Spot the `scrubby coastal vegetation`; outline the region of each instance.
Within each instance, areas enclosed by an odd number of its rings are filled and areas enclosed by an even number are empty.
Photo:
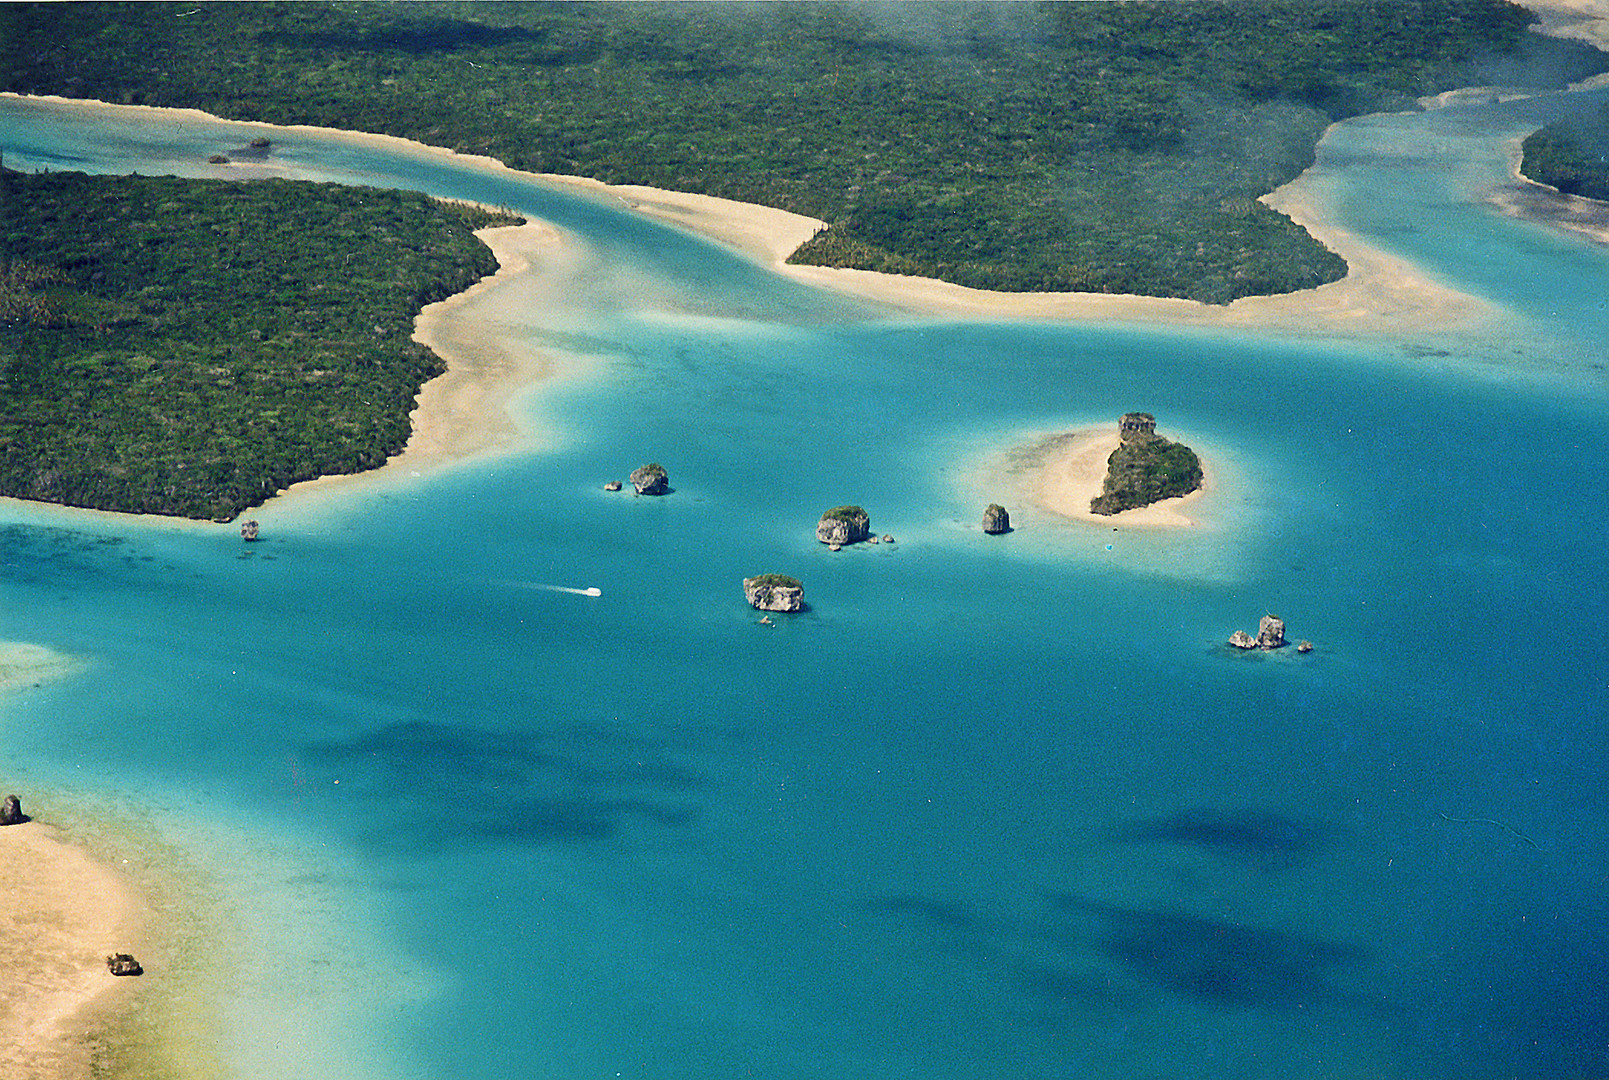
[[[415,194],[278,180],[247,182],[0,172],[0,494],[99,509],[226,520],[297,480],[370,469],[401,450],[410,435],[409,414],[421,384],[444,370],[438,357],[410,339],[419,308],[463,289],[498,266],[472,229],[512,218]]]
[[[1524,139],[1520,172],[1527,178],[1550,185],[1564,193],[1600,200],[1609,200],[1609,109],[1601,109],[1593,115],[1550,124]]]
[[[1308,288],[1343,275],[1343,262],[1257,198],[1305,169],[1324,126],[1349,115],[1410,105],[1417,96],[1492,79],[1521,82],[1532,69],[1555,81],[1602,70],[1601,53],[1524,32],[1529,14],[1500,0],[1202,0],[1194,3],[1052,4],[480,4],[0,5],[0,89],[199,108],[225,117],[378,131],[499,158],[518,168],[717,195],[809,214],[832,225],[795,255],[796,261],[922,275],[993,290],[1136,293],[1213,301]]]
[[[1129,413],[1120,420],[1120,444],[1108,457],[1108,471],[1100,494],[1091,501],[1090,510],[1095,514],[1107,516],[1142,507],[1170,498],[1181,497],[1202,488],[1204,472],[1198,456],[1191,448],[1156,435],[1155,417],[1148,413]]]

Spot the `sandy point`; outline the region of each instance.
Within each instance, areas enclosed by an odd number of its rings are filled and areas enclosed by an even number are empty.
[[[57,829],[37,821],[0,828],[0,893],[7,899],[0,913],[0,956],[4,957],[8,985],[0,1001],[0,1074],[11,1080],[75,1080],[101,1074],[103,1063],[97,1059],[98,1035],[119,1018],[142,988],[139,977],[115,977],[109,973],[105,957],[122,951],[140,956],[148,942],[141,899],[128,880],[65,839]]]

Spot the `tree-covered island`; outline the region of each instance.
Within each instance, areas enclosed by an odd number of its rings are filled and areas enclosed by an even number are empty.
[[[1472,83],[1559,85],[1607,67],[1595,49],[1526,32],[1531,15],[1505,0],[1196,0],[1190,3],[492,3],[0,4],[0,89],[202,109],[229,118],[362,129],[499,158],[514,167],[716,195],[793,210],[831,223],[794,260],[929,276],[992,290],[1134,293],[1212,301],[1312,287],[1343,275],[1343,262],[1258,199],[1311,164],[1318,135],[1335,119],[1412,105],[1417,97]]]
[[[1202,488],[1204,474],[1198,455],[1190,448],[1157,435],[1153,414],[1136,412],[1123,415],[1119,423],[1120,443],[1110,456],[1101,494],[1092,500],[1090,509],[1093,514],[1109,516],[1171,498],[1181,497]]]
[[[0,172],[0,494],[97,509],[226,520],[301,479],[371,469],[402,449],[410,434],[409,416],[422,383],[444,370],[440,358],[411,339],[415,316],[424,305],[461,291],[498,266],[473,229],[515,219],[410,193],[277,180],[241,182]]]

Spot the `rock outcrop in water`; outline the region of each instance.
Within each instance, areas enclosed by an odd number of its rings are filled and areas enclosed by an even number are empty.
[[[634,470],[630,475],[630,480],[639,495],[657,496],[666,494],[669,490],[668,475],[665,469],[657,463],[651,463]]]
[[[0,801],[0,826],[5,826],[26,823],[30,819],[22,811],[19,796],[12,794],[4,797],[3,801]]]
[[[744,593],[750,605],[762,611],[796,612],[803,609],[802,586],[799,580],[783,574],[770,573],[743,579]]]
[[[1010,519],[1008,511],[998,504],[990,504],[984,511],[982,522],[982,529],[987,534],[1002,534],[1011,531]]]
[[[1283,620],[1270,614],[1265,614],[1260,621],[1258,634],[1254,637],[1243,630],[1236,630],[1229,639],[1229,644],[1240,649],[1254,649],[1273,650],[1285,646],[1285,625]],[[1311,644],[1304,642],[1307,647],[1298,651],[1311,651]]]
[[[818,524],[816,532],[818,541],[835,548],[869,539],[869,514],[863,508],[853,505],[846,505],[830,509],[824,513]]]
[[[1203,473],[1198,456],[1190,448],[1158,436],[1155,430],[1155,417],[1148,413],[1128,413],[1120,419],[1120,445],[1110,456],[1102,493],[1091,501],[1091,512],[1101,515],[1111,515],[1189,493],[1202,487]]]

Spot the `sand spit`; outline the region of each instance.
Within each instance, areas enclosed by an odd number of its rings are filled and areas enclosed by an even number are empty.
[[[77,1080],[91,1075],[97,1033],[124,1011],[140,988],[140,979],[110,976],[104,957],[120,951],[141,955],[145,941],[140,900],[125,879],[66,840],[50,825],[35,821],[0,829],[0,888],[7,900],[0,912],[0,951],[8,975],[6,995],[0,1001],[0,1074],[11,1080]]]
[[[1203,486],[1193,493],[1113,515],[1097,515],[1090,510],[1091,501],[1101,493],[1110,457],[1120,444],[1120,436],[1112,425],[1041,436],[1005,452],[988,470],[988,489],[1005,491],[1013,503],[1028,505],[1056,516],[1109,529],[1141,528],[1162,530],[1197,527],[1198,521],[1189,515],[1196,503],[1220,489],[1212,464],[1203,457]]]

